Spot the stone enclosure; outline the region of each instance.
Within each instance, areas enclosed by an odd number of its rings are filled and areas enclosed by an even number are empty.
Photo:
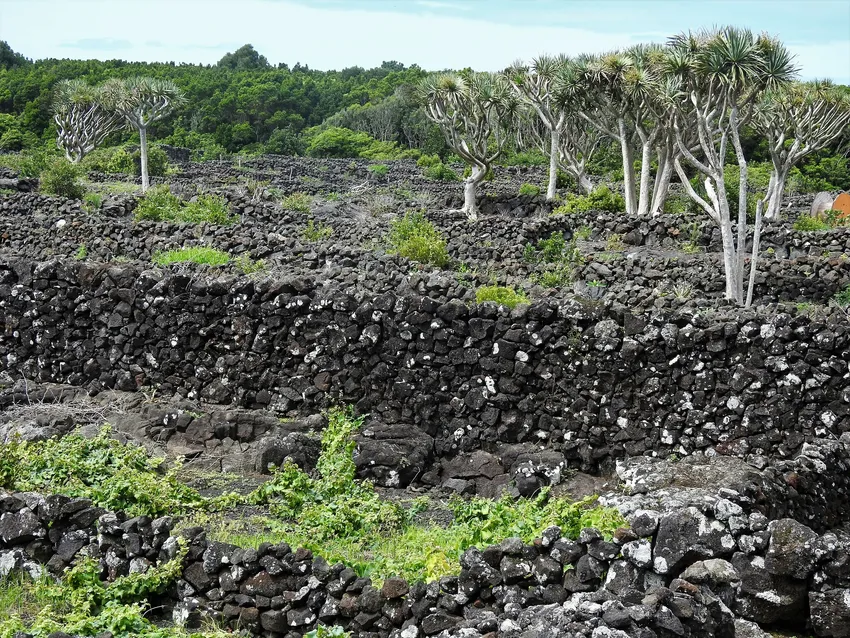
[[[179,616],[211,615],[260,636],[302,635],[318,623],[343,625],[359,636],[591,636],[595,638],[762,635],[760,628],[808,630],[819,636],[850,636],[850,326],[845,312],[827,302],[850,283],[850,229],[799,233],[791,222],[812,203],[805,196],[789,198],[787,218],[765,227],[754,309],[740,310],[724,303],[718,233],[705,219],[687,214],[632,220],[613,213],[549,216],[552,206],[536,198],[514,196],[522,182],[542,182],[541,169],[500,169],[476,225],[448,210],[459,202],[460,186],[426,181],[412,162],[391,162],[385,178],[369,174],[366,162],[265,157],[238,167],[227,162],[183,165],[171,188],[190,196],[198,186],[224,194],[240,223],[223,228],[133,221],[134,196],[112,195],[97,210],[36,194],[29,182],[1,176],[21,192],[0,196],[0,367],[4,380],[0,405],[7,409],[33,398],[59,404],[81,397],[124,397],[136,407],[111,421],[119,432],[176,456],[199,459],[217,470],[260,473],[289,456],[308,468],[315,462],[322,409],[348,403],[368,417],[354,451],[359,475],[387,488],[423,487],[466,494],[531,496],[547,485],[570,491],[572,473],[609,480],[601,501],[619,508],[631,524],[609,541],[590,528],[571,541],[554,527],[529,546],[516,539],[464,554],[460,576],[426,584],[389,579],[379,589],[344,565],[331,565],[307,551],[280,545],[248,550],[207,541],[201,528],[183,532],[189,544],[182,578],[163,601]],[[175,556],[174,519],[130,519],[80,500],[26,493],[0,496],[0,573],[15,569],[61,571],[82,548],[110,565],[111,577]],[[445,238],[454,266],[440,270],[387,253],[381,241],[394,215],[421,208]],[[535,284],[523,250],[557,231],[585,254],[569,285],[547,290]],[[234,268],[152,267],[155,251],[200,244],[266,261],[267,271],[247,277]],[[331,237],[311,242],[303,235],[309,217],[247,192],[244,178],[264,180],[282,191],[317,194],[310,219],[334,227]],[[525,290],[532,302],[512,310],[491,303],[475,304],[475,289],[493,281]],[[66,418],[26,425],[7,418],[0,425],[1,436],[63,434],[76,424]],[[137,397],[155,391],[158,401],[142,405]],[[83,244],[88,258],[73,258]]]

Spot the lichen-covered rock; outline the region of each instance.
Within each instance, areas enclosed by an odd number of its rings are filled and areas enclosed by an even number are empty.
[[[708,518],[693,506],[663,515],[660,520],[653,553],[653,563],[655,571],[659,573],[676,575],[688,563],[704,558],[731,556],[735,548],[735,542],[728,530],[721,522]]]
[[[826,592],[809,592],[809,602],[812,625],[816,635],[833,638],[847,638],[850,634],[850,589],[834,589]]]

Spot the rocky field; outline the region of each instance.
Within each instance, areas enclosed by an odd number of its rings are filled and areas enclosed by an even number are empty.
[[[705,217],[687,212],[633,219],[615,211],[566,211],[521,187],[546,182],[543,168],[497,168],[476,223],[458,212],[461,184],[427,180],[413,161],[320,160],[267,156],[240,162],[183,163],[164,182],[185,202],[220,196],[226,208],[217,219],[152,220],[137,185],[92,173],[86,202],[41,196],[36,183],[5,171],[0,199],[0,583],[0,635],[215,635],[239,632],[252,636],[351,635],[366,638],[441,636],[648,638],[790,635],[850,637],[850,322],[840,301],[850,286],[850,227],[815,232],[796,230],[794,221],[809,210],[811,196],[788,197],[781,220],[765,224],[753,308],[743,310],[725,301],[719,231]]]

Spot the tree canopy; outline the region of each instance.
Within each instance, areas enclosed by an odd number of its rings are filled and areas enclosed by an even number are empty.
[[[4,42],[0,42],[0,114],[11,114],[15,120],[4,127],[16,129],[16,139],[50,142],[55,139],[52,106],[54,86],[63,79],[84,79],[88,84],[97,85],[109,79],[142,76],[172,81],[187,98],[186,104],[175,110],[173,117],[153,125],[156,137],[170,143],[200,149],[213,148],[222,152],[304,152],[307,142],[304,131],[322,124],[329,117],[349,107],[367,108],[378,104],[403,85],[416,86],[426,74],[417,66],[406,67],[392,60],[372,69],[352,67],[336,71],[316,71],[302,65],[272,67],[265,58],[249,44],[225,55],[216,65],[85,60],[49,59],[32,62],[15,52]],[[406,142],[394,130],[388,141]]]

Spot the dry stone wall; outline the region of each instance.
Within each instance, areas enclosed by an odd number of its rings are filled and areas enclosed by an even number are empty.
[[[301,636],[319,623],[343,626],[359,638],[477,637],[494,632],[507,638],[526,635],[627,638],[763,635],[749,623],[785,629],[805,629],[808,622],[819,637],[845,638],[850,621],[850,536],[832,532],[820,534],[790,517],[771,520],[759,511],[746,485],[710,490],[658,490],[659,468],[624,464],[620,475],[635,496],[610,495],[605,499],[625,512],[630,523],[607,540],[594,528],[583,529],[576,538],[566,538],[558,527],[547,528],[531,545],[512,537],[493,547],[468,549],[460,559],[459,573],[427,584],[390,577],[378,586],[342,564],[331,564],[307,550],[265,543],[253,550],[207,539],[201,527],[180,531],[186,549],[181,578],[154,606],[191,625],[207,615],[228,626],[264,636]],[[0,576],[20,569],[37,576],[43,569],[59,574],[80,554],[100,560],[106,579],[145,570],[179,555],[174,518],[129,517],[93,506],[89,500],[25,493],[0,495]],[[667,507],[661,501],[667,497],[677,500],[677,507]],[[820,445],[808,450],[815,459]],[[696,468],[711,472],[710,463]]]
[[[472,306],[411,295],[357,293],[322,296],[308,278],[263,280],[61,260],[39,262],[6,260],[0,264],[0,300],[4,325],[0,341],[0,367],[30,379],[84,386],[93,391],[158,386],[160,395],[310,414],[332,402],[348,402],[388,423],[411,423],[432,440],[439,458],[528,442],[560,453],[570,465],[592,471],[627,455],[687,453],[713,449],[746,457],[791,457],[805,441],[850,431],[850,392],[846,383],[850,353],[850,329],[840,313],[821,321],[767,307],[759,311],[634,314],[619,305],[574,301],[543,301],[509,312],[490,304]]]

